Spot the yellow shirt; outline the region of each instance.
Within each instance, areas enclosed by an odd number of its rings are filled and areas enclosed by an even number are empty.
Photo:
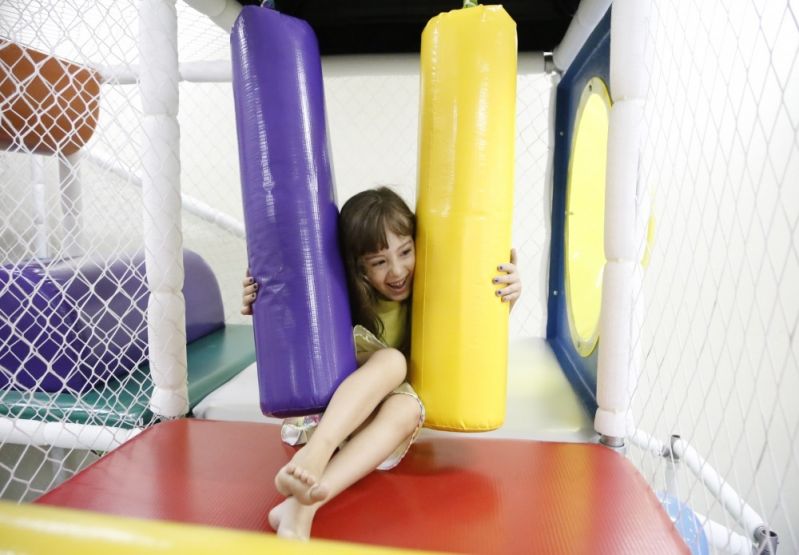
[[[402,347],[405,340],[408,307],[406,303],[395,301],[380,300],[377,304],[376,309],[376,313],[383,323],[383,335],[382,340],[390,347],[398,349]]]

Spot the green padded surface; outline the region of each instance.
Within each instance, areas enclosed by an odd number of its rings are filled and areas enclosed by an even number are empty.
[[[149,373],[149,365],[144,364],[129,375],[77,396],[73,394],[12,391],[0,391],[0,415],[9,417],[50,422],[66,422],[129,428],[142,426],[151,422],[154,417],[148,406],[153,386]],[[236,375],[255,360],[255,353],[252,326],[229,325],[189,344],[187,349],[188,363],[188,387],[190,410],[206,396]]]

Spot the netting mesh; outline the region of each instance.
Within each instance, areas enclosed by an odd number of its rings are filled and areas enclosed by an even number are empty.
[[[799,547],[796,524],[799,513],[799,405],[792,398],[799,389],[798,345],[799,283],[799,140],[799,35],[796,11],[786,2],[700,2],[654,3],[648,47],[650,86],[645,108],[646,138],[640,172],[643,207],[651,203],[655,232],[651,258],[637,302],[646,308],[636,346],[642,367],[633,406],[637,427],[662,440],[679,432],[781,536],[781,548],[793,553]],[[102,84],[98,125],[88,145],[64,161],[20,143],[0,154],[0,267],[17,269],[36,259],[49,271],[61,259],[109,266],[142,246],[142,109],[137,85]],[[415,60],[390,58],[326,60],[325,89],[339,203],[363,188],[392,183],[412,206],[415,199],[418,78]],[[245,266],[244,243],[237,234],[209,222],[209,213],[241,222],[234,113],[229,83],[180,84],[181,189],[200,209],[182,214],[184,243],[208,260],[222,288],[226,322],[239,321],[239,282]],[[0,432],[0,497],[31,500],[100,454],[79,446],[103,430],[124,441],[126,428],[98,408],[108,400],[79,394],[81,417],[59,405],[58,391],[39,398],[11,387],[0,390],[4,427]],[[517,109],[517,178],[514,235],[526,291],[512,317],[512,335],[544,335],[550,199],[546,181],[551,85],[549,78],[520,66]],[[136,2],[84,1],[35,2],[8,0],[0,5],[0,37],[108,74],[134,72],[138,63]],[[178,4],[180,62],[230,60],[226,33],[190,9]],[[677,494],[697,511],[740,532],[740,527],[684,468],[676,481]],[[628,454],[657,491],[664,490],[668,463],[632,447]],[[123,373],[124,393],[109,401],[128,408],[148,402],[147,375]],[[41,433],[41,422],[78,423],[55,442]],[[116,317],[112,330],[124,329],[126,320],[118,314],[101,310],[94,317]],[[80,183],[62,193],[59,183],[72,170]],[[120,336],[105,331],[100,343],[110,349]],[[89,281],[83,303],[91,305],[94,282]],[[1,61],[3,80],[15,69]],[[10,97],[0,99],[5,115]],[[11,346],[0,338],[0,353]],[[11,294],[5,281],[0,294]],[[129,365],[144,361],[144,352]]]
[[[331,60],[325,64],[325,90],[338,198],[340,204],[359,191],[369,187],[385,184],[393,186],[411,206],[415,206],[418,120],[418,62],[415,57],[396,59],[358,59],[345,62]],[[549,143],[549,107],[552,85],[549,77],[525,68],[529,56],[521,61],[517,87],[516,148],[516,182],[513,227],[513,239],[527,293],[520,298],[511,317],[511,337],[544,336],[546,320],[546,286],[548,266],[550,203],[546,177]],[[359,74],[352,75],[351,64],[357,64]]]
[[[796,9],[786,2],[702,2],[653,2],[647,53],[650,85],[645,107],[646,136],[638,186],[651,204],[655,232],[651,260],[636,302],[645,307],[641,333],[635,343],[642,367],[633,407],[637,427],[663,441],[679,433],[780,536],[780,549],[792,553],[799,549],[797,522],[799,518],[799,409],[795,397],[799,389],[797,326],[799,322],[799,188],[799,29]],[[744,535],[748,535],[685,467],[677,473],[676,494],[696,511]],[[664,490],[669,462],[634,449],[629,453],[657,491]]]
[[[106,278],[116,263],[129,264],[130,257],[144,247],[144,204],[142,196],[144,134],[141,95],[135,80],[139,67],[137,2],[72,0],[24,2],[13,0],[0,4],[0,67],[7,86],[0,104],[5,117],[30,80],[14,79],[15,68],[2,53],[11,43],[56,56],[67,74],[71,64],[96,69],[101,77],[97,124],[90,141],[68,158],[49,152],[37,153],[17,135],[7,151],[0,151],[0,268],[18,273],[32,264],[41,265],[40,274],[51,276],[65,260],[75,266],[95,264]],[[105,393],[100,389],[40,391],[41,377],[30,388],[14,384],[0,388],[0,498],[32,500],[147,425],[151,381],[146,372],[133,370],[147,358],[146,345],[140,351],[126,360],[115,387]],[[325,89],[335,179],[340,204],[357,191],[380,184],[392,184],[413,207],[415,199],[418,98],[418,59],[400,56],[380,58],[336,58],[324,61]],[[181,82],[179,108],[183,246],[200,254],[210,265],[221,287],[226,323],[247,322],[239,313],[241,278],[246,266],[234,115],[230,83]],[[515,244],[529,291],[514,310],[513,335],[543,335],[546,317],[544,288],[547,267],[549,202],[545,184],[551,82],[547,77],[522,68],[520,77],[517,128],[517,201],[514,224]],[[63,352],[88,342],[100,353],[116,352],[140,341],[145,305],[137,304],[139,291],[127,291],[117,275],[117,291],[107,292],[101,278],[76,274],[52,285],[34,282],[22,294],[6,280],[0,283],[0,295],[14,294],[23,308],[19,313],[48,320],[51,306],[38,306],[29,299],[34,292],[65,292],[81,285],[85,291],[77,296],[81,315],[92,307],[92,318],[78,317],[53,344]],[[230,63],[228,35],[195,11],[178,2],[178,50],[181,64],[192,63],[195,74],[217,62]],[[25,326],[19,318],[9,318],[0,336],[0,353],[12,351]],[[100,364],[78,352],[73,358],[96,371]],[[30,362],[37,357],[30,348],[16,358],[15,364]],[[43,376],[60,376],[51,359]],[[67,189],[62,184],[67,169],[75,179]],[[42,106],[30,106],[32,127]],[[85,332],[89,338],[63,339],[69,333]],[[40,68],[29,53],[22,62]],[[45,124],[39,134],[59,134]],[[143,267],[131,272],[143,280]]]
[[[0,435],[0,497],[28,501],[45,492],[97,457],[90,449],[74,449],[77,443],[94,443],[85,433],[106,428],[110,436],[125,434],[106,418],[103,400],[58,390],[66,385],[65,374],[45,371],[31,376],[27,387],[21,387],[11,369],[47,366],[48,360],[69,359],[90,367],[99,363],[86,350],[90,345],[113,352],[126,319],[107,310],[85,310],[102,298],[91,293],[98,280],[75,274],[58,282],[53,295],[46,295],[47,287],[34,274],[47,273],[61,263],[112,265],[119,255],[141,247],[141,194],[117,176],[78,155],[35,154],[33,150],[47,144],[51,152],[62,147],[46,138],[69,135],[72,123],[80,126],[81,114],[69,112],[70,105],[57,104],[65,119],[50,120],[38,116],[63,89],[77,88],[70,67],[96,63],[110,65],[135,62],[135,27],[130,27],[131,10],[110,9],[95,2],[69,2],[53,4],[12,2],[0,5],[0,36],[7,38],[0,44],[3,132],[12,142],[8,151],[0,153],[3,186],[0,190],[0,264],[4,272],[0,290],[4,305],[17,304],[17,311],[3,314],[0,354],[3,358],[4,387],[0,391],[3,425]],[[89,150],[119,150],[124,164],[124,149],[135,150],[140,140],[136,125],[135,105],[130,89],[104,89],[100,104],[99,123]],[[83,319],[55,318],[65,289],[83,287],[84,293],[76,296],[74,309],[90,320],[113,315],[116,321],[102,327],[83,326]],[[121,375],[122,389],[134,392],[126,401],[129,405],[146,402],[140,375]],[[55,443],[74,445],[67,448],[50,446],[45,429],[53,424],[63,424],[64,437]],[[64,75],[47,80],[38,75],[47,63],[56,63]],[[31,343],[48,343],[53,356],[39,357]],[[141,346],[125,364],[133,369],[144,360]],[[28,46],[44,54],[41,60],[34,52],[12,53],[13,44]],[[25,95],[28,87],[44,86],[52,96]],[[141,324],[121,334],[133,343],[141,333]],[[93,29],[99,37],[116,37],[120,40],[95,41]],[[44,379],[53,380],[47,392],[41,391]],[[26,125],[9,125],[14,117],[22,118]],[[60,57],[54,62],[46,56],[52,53]],[[25,267],[37,271],[23,276]],[[30,300],[39,293],[41,303]],[[82,413],[79,419],[71,418],[76,411]],[[136,310],[130,298],[124,303]],[[32,141],[20,139],[27,132]],[[77,422],[81,427],[67,429]],[[66,398],[76,402],[63,404]]]
[[[142,152],[144,138],[141,96],[134,77],[139,65],[137,2],[11,2],[0,5],[1,130],[8,150],[1,152],[0,225],[0,294],[6,306],[15,305],[15,312],[4,312],[0,328],[3,386],[0,390],[0,497],[31,500],[154,421],[148,409],[153,381],[141,365],[147,361],[144,266],[139,263],[143,247]],[[230,83],[182,83],[181,88],[181,149],[183,193],[199,208],[182,216],[185,247],[199,253],[212,267],[222,290],[226,321],[237,321],[240,301],[239,282],[246,266],[241,235],[208,222],[219,217],[241,222],[235,130]],[[229,58],[227,34],[191,9],[179,5],[180,52],[187,60]],[[58,100],[70,95],[89,96],[98,103],[97,124],[89,141],[70,155],[67,137],[88,119],[76,104]],[[99,93],[88,91],[77,80],[75,70],[89,68],[102,76]],[[82,385],[73,379],[82,372],[95,377],[105,373],[108,383]],[[55,75],[47,74],[49,64],[56,64]]]

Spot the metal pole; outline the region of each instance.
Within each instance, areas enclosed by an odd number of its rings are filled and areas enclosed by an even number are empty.
[[[678,484],[678,473],[680,465],[680,458],[673,448],[675,441],[679,440],[680,436],[675,434],[671,436],[669,446],[663,449],[663,456],[666,460],[665,476],[666,488],[666,492],[676,499],[680,499]]]

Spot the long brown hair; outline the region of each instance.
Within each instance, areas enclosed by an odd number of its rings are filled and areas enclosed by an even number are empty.
[[[379,337],[383,334],[383,325],[374,308],[380,297],[373,287],[365,279],[365,269],[361,263],[362,256],[380,251],[388,247],[386,235],[387,229],[400,236],[415,236],[415,216],[400,196],[386,186],[361,192],[350,198],[341,208],[339,226],[342,252],[345,264],[350,292],[350,301],[354,322],[363,326]],[[406,343],[409,336],[406,332]]]

